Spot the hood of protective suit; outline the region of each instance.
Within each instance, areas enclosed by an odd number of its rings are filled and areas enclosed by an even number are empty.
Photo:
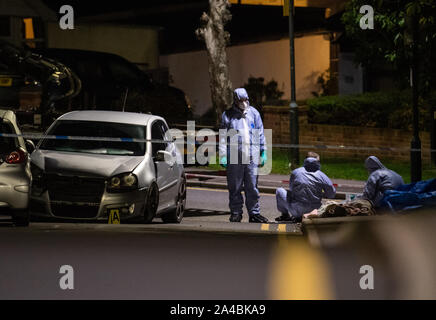
[[[291,201],[289,210],[292,215],[299,217],[306,213],[310,212],[314,209],[318,209],[321,205],[322,198],[335,199],[336,190],[331,181],[320,169],[320,162],[315,158],[309,157],[304,160],[304,166],[293,170],[290,179],[290,186],[289,186]]]
[[[304,164],[303,165],[307,172],[315,172],[319,170],[320,170],[321,166],[319,161],[315,158],[311,157],[309,157],[304,160]]]
[[[375,207],[380,207],[385,191],[395,189],[400,186],[404,184],[402,177],[397,173],[393,171],[388,169],[380,162],[378,158],[374,156],[369,156],[365,162],[365,166],[370,174],[367,182],[364,189],[363,198],[372,202]]]
[[[236,103],[241,100],[249,99],[247,91],[246,92],[245,88],[238,88],[234,90],[234,102]]]
[[[377,157],[373,156],[369,156],[365,161],[365,167],[368,171],[370,174],[377,170],[382,169],[386,169],[386,168]]]

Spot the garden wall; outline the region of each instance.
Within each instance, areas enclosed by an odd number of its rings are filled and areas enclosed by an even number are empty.
[[[412,137],[412,132],[402,130],[381,128],[311,124],[307,123],[307,107],[300,107],[299,120],[300,145],[313,146],[317,147],[300,147],[300,151],[314,150],[324,156],[342,158],[364,158],[370,155],[375,155],[383,159],[394,159],[408,161],[410,160],[410,144]],[[278,107],[268,106],[263,108],[264,120],[264,129],[273,129],[273,144],[286,144],[290,143],[289,130],[289,108],[285,107]],[[428,132],[420,132],[420,136],[422,145],[422,158],[424,162],[430,162],[430,136]]]

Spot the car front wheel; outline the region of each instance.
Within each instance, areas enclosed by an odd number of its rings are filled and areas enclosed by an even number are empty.
[[[149,223],[151,223],[156,214],[159,202],[159,192],[158,187],[156,183],[153,183],[148,190],[145,207],[144,214],[144,222],[148,224]]]
[[[186,181],[185,177],[182,177],[182,179],[179,185],[179,188],[176,200],[176,208],[162,215],[162,218],[163,222],[168,223],[179,223],[182,221],[186,205]]]

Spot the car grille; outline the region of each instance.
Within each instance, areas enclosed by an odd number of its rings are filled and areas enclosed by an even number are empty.
[[[47,174],[45,178],[51,204],[51,210],[53,215],[61,217],[82,218],[92,218],[97,216],[99,207],[105,186],[105,180],[100,178],[69,176],[64,176],[53,174]]]
[[[53,215],[58,217],[69,218],[96,218],[98,212],[99,206],[75,205],[63,204],[51,203],[51,208]]]
[[[74,202],[100,202],[104,191],[105,183],[104,179],[100,178],[94,178],[71,176],[47,175],[46,180],[47,188],[50,196],[50,200]]]

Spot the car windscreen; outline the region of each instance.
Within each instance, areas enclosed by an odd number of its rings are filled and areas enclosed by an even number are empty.
[[[0,136],[0,159],[5,159],[6,156],[16,149],[18,145],[18,141],[16,137],[8,137]],[[0,118],[0,133],[7,134],[11,134],[15,133],[11,124],[7,121]]]
[[[72,152],[98,154],[128,156],[141,156],[145,154],[146,146],[146,142],[133,142],[128,140],[135,139],[145,140],[146,134],[146,126],[117,123],[92,121],[58,120],[46,135],[51,136],[56,136],[56,139],[44,139],[39,148],[45,150],[50,150]],[[92,138],[98,138],[93,140]]]

